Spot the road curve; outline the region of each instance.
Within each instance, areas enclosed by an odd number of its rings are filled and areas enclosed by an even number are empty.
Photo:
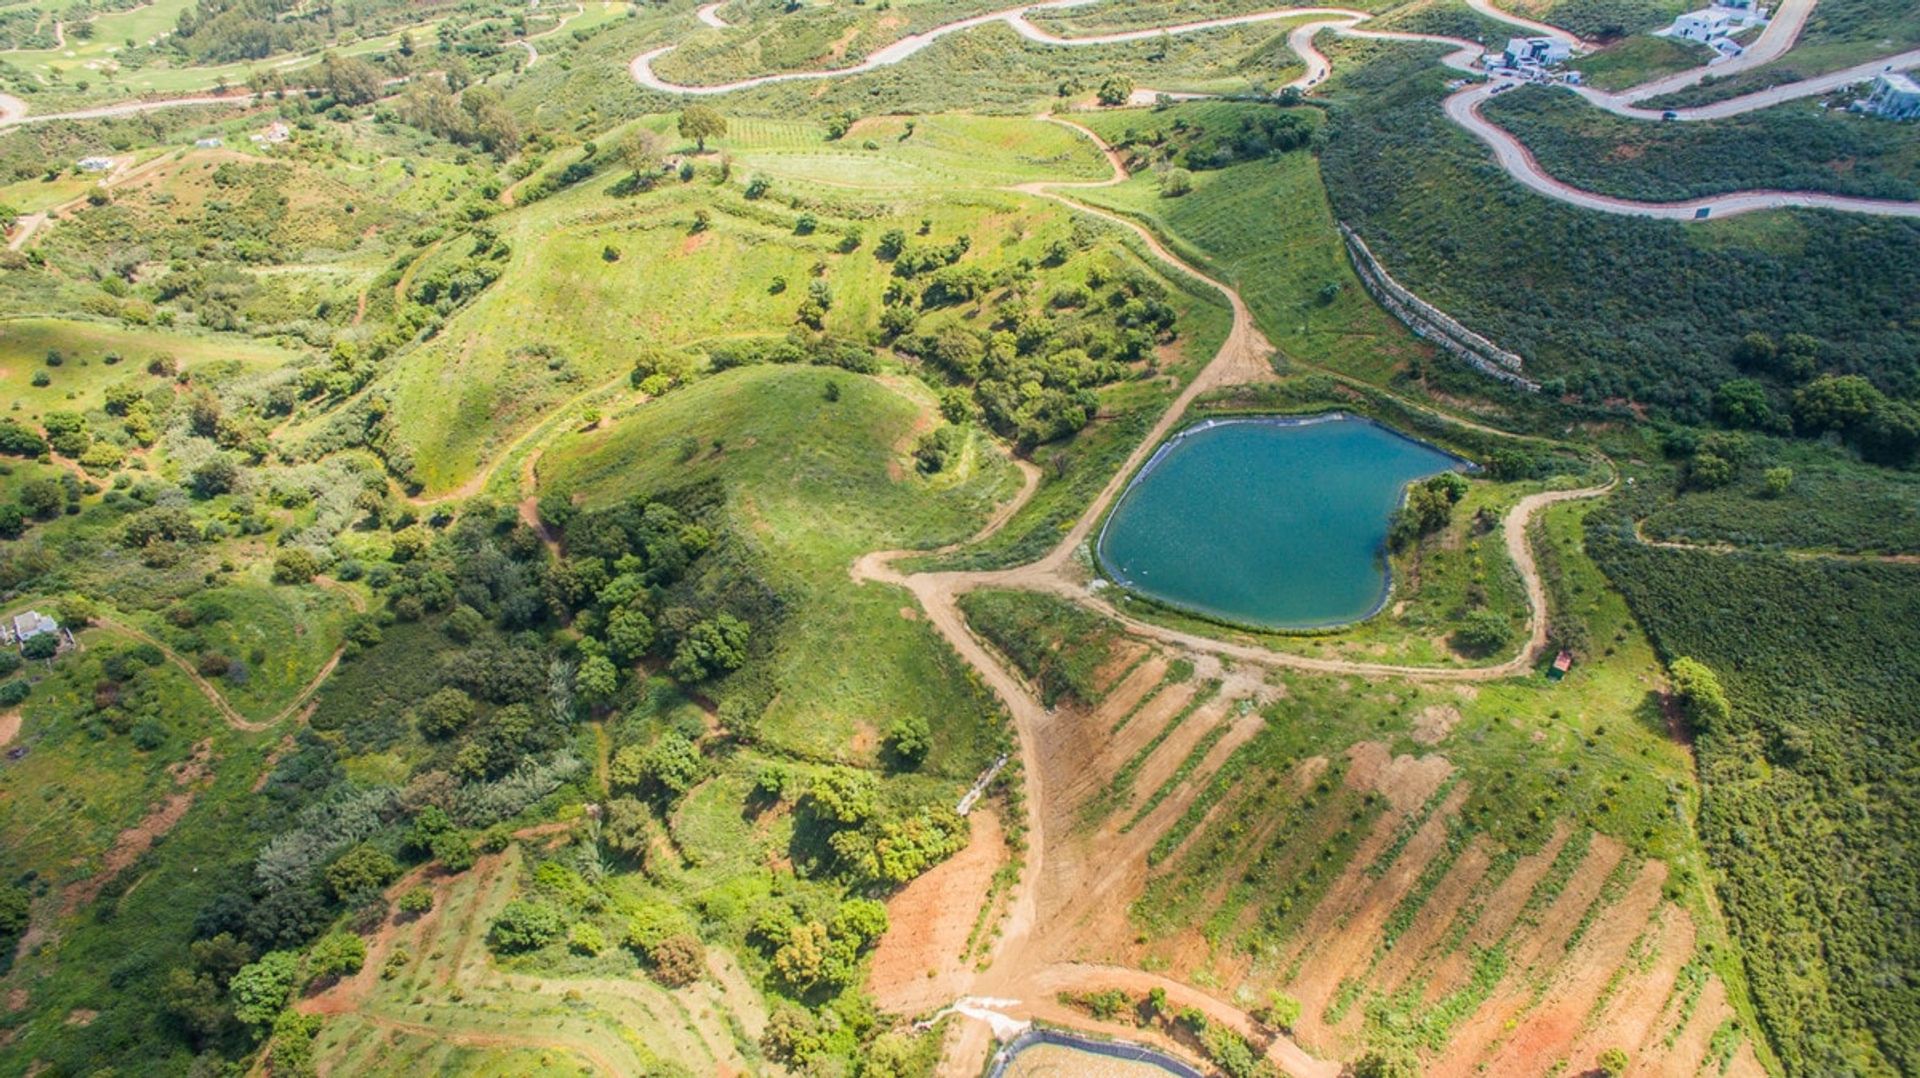
[[[902,62],[947,35],[999,22],[1031,41],[1054,47],[1099,46],[1298,18],[1311,19],[1290,31],[1287,44],[1305,63],[1307,71],[1286,86],[1304,91],[1320,84],[1331,71],[1331,62],[1313,43],[1322,30],[1359,38],[1437,43],[1454,47],[1440,62],[1478,80],[1475,65],[1483,46],[1463,39],[1434,35],[1360,29],[1368,13],[1337,7],[1290,7],[1147,29],[1082,36],[1060,36],[1038,27],[1026,17],[1032,12],[1082,6],[1097,0],[1047,0],[965,18],[899,39],[848,67],[771,74],[709,85],[675,84],[655,74],[653,63],[676,46],[664,45],[634,57],[628,68],[636,84],[662,93],[713,96],[772,84],[860,74]],[[1490,148],[1497,162],[1521,185],[1545,197],[1595,212],[1684,222],[1718,218],[1769,209],[1810,208],[1883,216],[1920,217],[1920,203],[1794,191],[1744,190],[1683,202],[1644,202],[1604,195],[1568,185],[1549,174],[1515,136],[1482,116],[1480,106],[1496,92],[1516,84],[1510,79],[1465,86],[1444,100],[1445,115]],[[1707,120],[1724,118],[1829,91],[1885,71],[1920,67],[1920,49],[1824,75],[1695,108],[1666,111],[1636,107],[1635,102],[1696,84],[1709,75],[1729,75],[1773,61],[1790,50],[1818,0],[1784,0],[1771,23],[1741,56],[1661,78],[1616,94],[1579,86],[1575,91],[1597,107],[1634,120]],[[1482,15],[1580,47],[1591,45],[1563,29],[1502,11],[1489,0],[1467,0]],[[699,9],[702,23],[719,26],[716,3]]]
[[[1724,217],[1761,210],[1792,208],[1825,209],[1885,216],[1920,218],[1920,202],[1904,202],[1810,192],[1762,190],[1741,191],[1680,202],[1648,202],[1628,200],[1579,189],[1555,179],[1540,166],[1526,146],[1510,132],[1481,116],[1480,107],[1499,87],[1495,84],[1480,84],[1449,96],[1444,103],[1448,117],[1486,144],[1509,175],[1528,189],[1576,207],[1619,215],[1678,221],[1693,221]]]

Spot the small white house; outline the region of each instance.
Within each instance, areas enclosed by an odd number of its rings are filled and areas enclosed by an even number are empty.
[[[1668,31],[1669,36],[1696,42],[1710,44],[1730,33],[1734,25],[1733,12],[1717,7],[1711,7],[1683,14],[1677,18]]]
[[[108,171],[114,167],[114,161],[111,157],[97,156],[89,156],[79,160],[77,164],[80,170],[86,172],[97,172]]]
[[[1920,118],[1920,83],[1907,73],[1885,72],[1876,78],[1872,92],[1858,107],[1861,112],[1896,120]]]
[[[208,137],[196,140],[195,147],[201,149],[218,148],[223,146],[223,139],[216,137]]]
[[[28,611],[13,616],[13,622],[10,628],[11,644],[23,644],[45,632],[60,633],[60,624],[38,611]]]
[[[1510,38],[1504,51],[1500,56],[1501,65],[1516,69],[1530,67],[1549,67],[1563,63],[1572,57],[1571,45],[1563,41],[1547,37],[1521,38]]]

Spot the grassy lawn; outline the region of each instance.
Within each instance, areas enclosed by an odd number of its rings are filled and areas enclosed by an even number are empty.
[[[84,411],[101,407],[106,388],[128,381],[145,389],[166,384],[166,378],[146,373],[147,362],[157,356],[173,356],[186,373],[215,364],[238,363],[244,370],[258,372],[283,367],[297,358],[297,353],[267,344],[229,338],[187,337],[178,333],[58,319],[26,318],[0,321],[0,394],[21,406],[15,415],[33,419],[49,411]],[[50,376],[48,386],[32,386],[32,377],[43,370]],[[57,351],[62,359],[58,366],[47,365],[48,354]],[[109,352],[121,357],[113,364],[105,361]]]

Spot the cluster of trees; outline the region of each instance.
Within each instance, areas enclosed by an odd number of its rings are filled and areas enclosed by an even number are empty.
[[[1447,471],[1408,485],[1403,503],[1392,515],[1389,527],[1389,544],[1396,550],[1403,550],[1427,536],[1441,531],[1451,522],[1454,508],[1468,492],[1470,484],[1465,476],[1456,471]]]
[[[564,496],[550,496],[541,502],[542,517],[565,530],[567,556],[552,572],[556,594],[580,636],[575,686],[584,701],[593,706],[611,701],[620,686],[621,672],[653,655],[665,660],[666,673],[681,684],[694,685],[737,671],[748,658],[755,620],[769,621],[777,615],[778,602],[770,589],[731,558],[721,559],[712,573],[695,573],[716,540],[708,507],[692,511],[665,501],[635,499],[601,510],[577,513]]]
[[[980,300],[993,288],[1003,289],[984,331],[962,321],[947,321],[932,329],[915,333],[910,290],[889,289],[882,329],[897,333],[894,348],[939,370],[970,398],[955,397],[961,416],[976,406],[994,431],[1026,447],[1059,440],[1083,429],[1098,412],[1097,388],[1135,376],[1137,362],[1155,363],[1155,346],[1173,338],[1176,316],[1159,282],[1139,273],[1110,274],[1099,266],[1088,268],[1085,285],[1063,287],[1038,306],[1028,300],[1031,267],[1012,266],[991,277],[972,267],[957,266],[938,272],[921,300],[929,305]],[[941,275],[969,269],[975,278],[962,293]]]
[[[1865,459],[1894,466],[1909,466],[1920,451],[1920,406],[1911,399],[1890,395],[1863,373],[1821,373],[1826,366],[1821,341],[1802,333],[1790,333],[1778,340],[1766,333],[1756,332],[1746,335],[1733,350],[1732,360],[1748,376],[1723,382],[1713,391],[1713,418],[1728,427],[1782,435],[1837,436],[1856,448]]]
[[[1238,162],[1258,159],[1307,147],[1318,125],[1317,113],[1310,110],[1285,109],[1264,104],[1217,106],[1193,120],[1185,113],[1175,114],[1163,124],[1153,123],[1145,127],[1129,126],[1113,146],[1129,153],[1135,166],[1167,163],[1194,170],[1219,169]]]
[[[487,85],[459,86],[457,76],[449,75],[419,78],[411,84],[398,106],[398,114],[406,123],[459,145],[476,146],[498,157],[507,157],[521,146],[520,128],[499,91]]]

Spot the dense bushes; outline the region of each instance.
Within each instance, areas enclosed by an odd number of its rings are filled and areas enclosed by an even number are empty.
[[[908,247],[895,262],[896,283],[886,291],[882,326],[896,335],[895,348],[935,369],[957,385],[967,387],[990,428],[1025,447],[1061,440],[1084,428],[1097,414],[1099,388],[1134,376],[1136,363],[1155,364],[1157,345],[1172,338],[1176,316],[1162,285],[1138,272],[1112,273],[1100,265],[1088,269],[1086,286],[1058,289],[1041,310],[1028,305],[1023,294],[1031,284],[1031,265],[1005,267],[995,275],[966,264],[935,270],[916,302],[929,309],[984,302],[996,289],[1005,291],[985,309],[989,317],[984,330],[962,321],[941,320],[916,333],[915,294],[899,267],[914,255]],[[1063,249],[1048,259],[1056,264],[1072,257],[1073,248],[1062,241]],[[877,254],[891,248],[891,237],[883,236]]]
[[[1721,879],[1720,893],[1770,1039],[1792,1074],[1912,1073],[1920,1064],[1920,999],[1904,972],[1920,967],[1920,863],[1910,856],[1910,837],[1920,831],[1920,711],[1920,648],[1910,627],[1920,622],[1920,573],[1908,566],[1657,549],[1635,542],[1628,516],[1611,509],[1587,518],[1587,548],[1622,592],[1671,664],[1676,687],[1699,734],[1696,748],[1704,789],[1699,829]]]
[[[1800,332],[1816,343],[1821,370],[1863,375],[1894,397],[1920,394],[1920,330],[1899,298],[1920,293],[1920,223],[1894,219],[1795,211],[1779,214],[1767,236],[1722,225],[1683,225],[1590,213],[1540,198],[1514,185],[1471,137],[1450,125],[1436,105],[1445,77],[1419,52],[1347,46],[1365,62],[1343,69],[1322,154],[1323,173],[1337,214],[1361,233],[1384,264],[1411,289],[1523,357],[1550,388],[1592,404],[1622,400],[1646,404],[1684,422],[1705,422],[1713,412],[1713,387],[1737,375],[1734,352],[1748,332]],[[1483,221],[1526,220],[1519,231],[1481,227]],[[1873,289],[1849,285],[1872,279]]]

